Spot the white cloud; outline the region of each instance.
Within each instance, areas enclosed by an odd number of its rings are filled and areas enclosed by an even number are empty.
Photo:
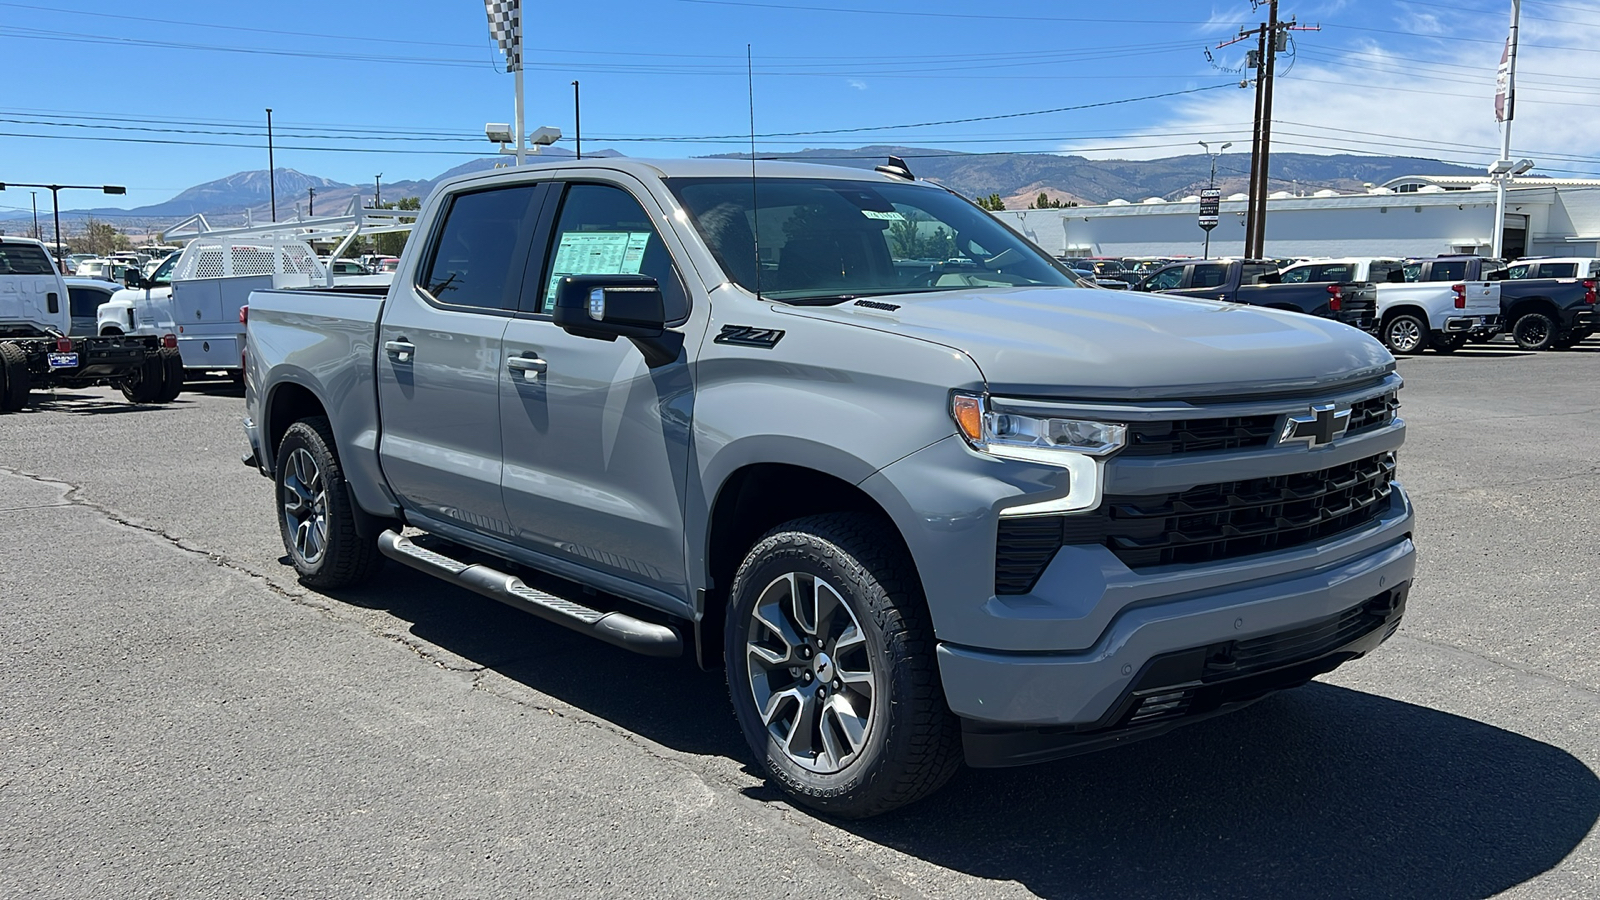
[[[864,91],[868,89],[868,85],[864,81],[857,79],[849,79],[847,82],[848,86],[859,91]]]
[[[1472,165],[1486,165],[1498,156],[1501,137],[1493,112],[1494,81],[1501,50],[1497,37],[1506,24],[1489,25],[1487,16],[1466,33],[1478,42],[1400,35],[1365,41],[1331,29],[1295,37],[1303,53],[1288,66],[1280,59],[1274,99],[1274,152],[1357,153],[1435,158]],[[1535,158],[1539,171],[1554,177],[1600,176],[1600,120],[1593,114],[1600,96],[1600,54],[1594,51],[1600,14],[1563,9],[1564,24],[1524,19],[1512,156]],[[1202,139],[1235,142],[1234,152],[1249,150],[1254,91],[1225,88],[1181,99],[1137,130],[1151,135],[1201,131]],[[1170,147],[1084,153],[1099,158],[1159,158],[1189,151]],[[1162,144],[1195,140],[1193,135],[1116,142]],[[1092,136],[1064,146],[1069,151],[1110,143]],[[1216,128],[1216,123],[1235,123],[1233,128]]]

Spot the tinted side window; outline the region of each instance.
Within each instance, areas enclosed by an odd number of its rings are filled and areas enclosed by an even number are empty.
[[[1353,281],[1352,267],[1348,264],[1330,264],[1322,267],[1316,280],[1320,282],[1334,282],[1343,283]]]
[[[1300,267],[1283,270],[1281,273],[1280,283],[1306,283],[1314,267]]]
[[[1449,281],[1459,281],[1465,278],[1467,263],[1464,261],[1434,262],[1431,267],[1428,280],[1432,282]]]
[[[109,299],[109,293],[96,290],[92,288],[69,286],[69,296],[70,314],[74,317],[87,317],[91,318],[96,315],[98,307]]]
[[[1539,265],[1539,278],[1575,278],[1577,273],[1577,265],[1573,263],[1549,263]]]
[[[668,323],[686,318],[689,307],[682,281],[663,241],[641,204],[627,191],[610,185],[574,184],[568,187],[548,251],[537,312],[548,313],[553,306],[556,286],[563,275],[639,274],[653,277],[661,288]]]
[[[1191,288],[1207,288],[1220,286],[1226,283],[1227,267],[1223,265],[1196,265],[1193,270],[1193,274],[1190,284]]]
[[[483,309],[510,310],[516,307],[534,219],[537,214],[536,185],[517,186],[456,195],[452,200],[439,235],[420,273],[417,285],[439,303]]]
[[[1176,288],[1182,280],[1184,266],[1177,266],[1162,270],[1150,278],[1150,290],[1171,290]]]

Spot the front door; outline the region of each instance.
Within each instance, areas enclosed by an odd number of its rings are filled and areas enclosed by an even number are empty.
[[[384,310],[377,346],[378,393],[383,426],[379,455],[389,484],[404,508],[466,530],[503,538],[511,534],[501,497],[501,439],[498,392],[502,378],[500,342],[516,306],[544,188],[537,184],[520,184],[455,195],[430,235],[415,234],[412,240],[426,240],[414,280],[397,277]]]
[[[658,279],[665,297],[669,327],[685,328],[689,317],[687,294],[669,248],[641,201],[619,184],[567,183],[549,240],[541,240],[544,264],[530,263],[521,314],[506,329],[503,348],[500,419],[504,441],[503,489],[508,515],[519,543],[528,549],[682,599],[687,596],[683,522],[693,395],[689,368],[683,359],[651,370],[629,340],[604,341],[568,335],[549,319],[556,280],[567,274],[646,274]]]

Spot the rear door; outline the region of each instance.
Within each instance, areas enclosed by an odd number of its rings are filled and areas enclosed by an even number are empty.
[[[518,544],[562,563],[600,572],[648,589],[633,595],[647,601],[659,591],[682,603],[687,596],[683,522],[693,398],[691,372],[684,358],[651,370],[630,340],[603,341],[569,335],[550,320],[556,281],[567,274],[645,274],[656,278],[664,293],[669,328],[687,328],[690,312],[684,281],[674,258],[684,258],[658,204],[638,183],[619,175],[609,182],[598,174],[552,188],[551,204],[560,202],[535,260],[528,265],[522,312],[505,331],[500,378],[500,418],[504,442],[503,495]],[[690,334],[686,346],[695,347],[698,337]]]
[[[464,530],[504,538],[511,534],[501,496],[501,437],[498,393],[503,370],[500,358],[501,338],[516,306],[544,190],[540,184],[520,183],[452,195],[429,235],[416,234],[418,260],[411,278],[397,278],[384,308],[376,353],[379,403],[383,428],[379,455],[389,485],[405,509]]]

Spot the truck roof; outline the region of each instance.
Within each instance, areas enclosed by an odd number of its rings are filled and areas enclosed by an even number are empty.
[[[579,160],[566,159],[532,163],[520,167],[496,169],[462,175],[441,183],[440,188],[485,180],[508,180],[516,176],[556,170],[567,172],[578,170],[615,171],[648,178],[750,178],[752,169],[749,159],[641,159],[604,157]],[[818,178],[904,184],[905,180],[864,168],[788,161],[770,161],[757,159],[755,169],[757,177]]]

